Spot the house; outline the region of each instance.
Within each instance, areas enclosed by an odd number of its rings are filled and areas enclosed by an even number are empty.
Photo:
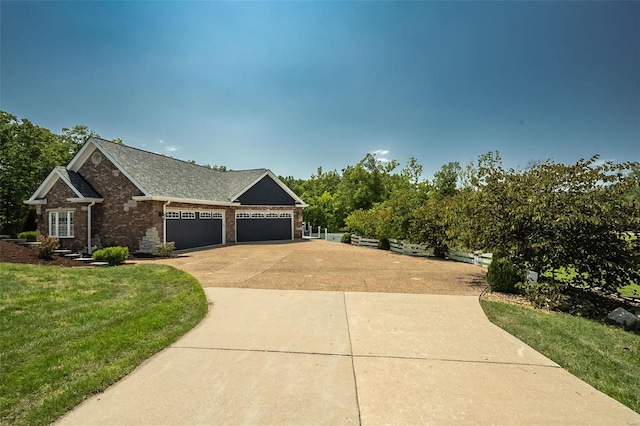
[[[57,167],[52,171],[26,203],[35,208],[39,234],[58,237],[62,247],[78,251],[109,245],[128,246],[132,252],[153,253],[161,243],[174,241],[178,250],[229,243],[274,240],[290,240],[302,237],[302,209],[307,205],[268,169],[220,171],[94,137],[90,137],[66,167]]]

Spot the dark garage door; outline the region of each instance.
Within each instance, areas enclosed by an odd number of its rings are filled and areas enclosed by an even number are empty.
[[[183,249],[200,247],[219,244],[223,243],[222,234],[222,213],[182,211],[183,212],[172,211],[166,213],[167,242],[174,241],[176,245],[176,249]]]
[[[237,242],[267,241],[280,240],[292,240],[292,214],[287,212],[283,213],[272,212],[264,213],[261,212],[257,213],[236,213],[236,222]]]

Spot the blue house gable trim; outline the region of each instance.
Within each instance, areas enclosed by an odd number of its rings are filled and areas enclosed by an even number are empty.
[[[268,175],[256,183],[239,197],[238,200],[242,205],[265,205],[292,206],[296,206],[296,200],[292,197],[277,183]]]

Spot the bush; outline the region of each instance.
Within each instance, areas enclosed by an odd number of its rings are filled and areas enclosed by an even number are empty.
[[[349,233],[344,233],[342,237],[341,238],[341,243],[351,244],[351,234]]]
[[[54,251],[59,248],[59,240],[54,237],[50,237],[40,236],[38,240],[41,244],[35,248],[38,250],[38,258],[45,259],[49,260],[53,258]]]
[[[17,237],[19,239],[24,239],[28,241],[29,242],[33,242],[37,241],[37,231],[26,231],[19,233]]]
[[[528,286],[526,297],[529,299],[536,308],[544,308],[552,310],[556,310],[567,311],[570,306],[570,297],[564,293],[567,288],[566,284],[557,282],[553,283],[545,282],[540,282]]]
[[[388,238],[384,237],[380,239],[378,243],[378,249],[385,250],[390,250],[390,242]]]
[[[494,291],[508,293],[518,293],[521,291],[517,286],[518,283],[524,281],[523,277],[518,271],[510,260],[502,258],[499,258],[492,261],[488,268],[487,277],[487,281],[493,292]]]
[[[164,243],[159,245],[158,248],[158,254],[162,257],[170,257],[175,249],[175,242],[171,241],[171,242]]]
[[[93,253],[92,256],[96,261],[108,262],[110,266],[114,266],[122,264],[128,255],[128,248],[116,246],[117,247],[107,247],[99,250]]]
[[[434,257],[442,259],[445,259],[448,252],[449,251],[448,246],[444,245],[440,245],[433,247],[434,253]]]

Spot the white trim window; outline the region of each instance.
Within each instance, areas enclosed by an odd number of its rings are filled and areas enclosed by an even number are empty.
[[[210,212],[199,212],[199,219],[211,219],[212,217],[212,213]]]
[[[165,214],[165,218],[168,219],[180,219],[180,212],[176,211],[167,211]]]
[[[195,212],[189,211],[183,211],[179,214],[181,214],[181,219],[195,219],[196,217],[196,216]]]
[[[257,213],[251,213],[251,218],[263,218],[265,217],[265,213],[259,212]]]
[[[292,213],[287,212],[285,213],[280,213],[279,216],[281,218],[292,218]]]
[[[214,212],[211,217],[213,218],[211,219],[221,219],[223,218],[223,214],[219,212]]]
[[[74,211],[51,211],[49,214],[49,235],[58,238],[74,238]]]
[[[251,218],[251,214],[246,212],[239,212],[237,213],[236,214],[236,218],[241,219]]]

